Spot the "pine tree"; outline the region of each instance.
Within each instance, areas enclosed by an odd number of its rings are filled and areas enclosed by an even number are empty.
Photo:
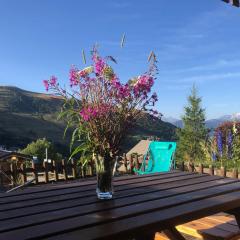
[[[205,110],[201,106],[201,98],[197,96],[197,91],[194,85],[193,87],[191,93],[191,94],[188,98],[188,104],[185,108],[185,114],[182,118],[183,124],[183,128],[177,131],[178,139],[178,145],[177,149],[176,156],[177,161],[187,161],[191,163],[196,162],[203,162],[205,159],[205,155],[203,147],[205,143],[207,137],[208,131],[205,125]]]

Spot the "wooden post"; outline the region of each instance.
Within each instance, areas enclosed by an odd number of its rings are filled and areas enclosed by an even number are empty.
[[[126,159],[127,169],[127,173],[131,173],[131,159],[129,155],[126,155]]]
[[[226,177],[226,168],[222,166],[220,169],[220,174],[222,177]]]
[[[181,171],[185,171],[185,165],[184,160],[181,164],[180,169]]]
[[[27,181],[26,168],[26,167],[25,163],[22,163],[21,168],[22,174],[21,175],[22,183],[28,182]]]
[[[77,177],[76,164],[76,160],[75,162],[72,158],[71,162],[72,168],[72,174],[74,179],[78,178]]]
[[[10,168],[13,182],[13,186],[16,186],[17,176],[16,165],[17,164],[13,162],[10,164]]]
[[[58,175],[58,162],[55,160],[53,160],[53,165],[54,177],[56,182],[59,180]]]
[[[44,172],[45,183],[48,183],[49,182],[48,169],[48,162],[43,162]]]
[[[143,155],[140,156],[141,163],[139,163],[139,168],[138,169],[142,168],[141,167],[144,159]],[[145,171],[145,169],[141,169],[141,170]]]
[[[68,178],[67,171],[66,167],[65,160],[62,160],[62,167],[64,178],[64,180],[67,180]]]
[[[127,172],[127,157],[125,152],[123,155],[123,162],[125,170],[126,174]]]
[[[38,177],[37,166],[33,161],[32,164],[33,174],[35,179],[35,183],[38,184]]]
[[[91,159],[90,162],[86,165],[88,165],[89,173],[90,176],[93,176],[93,163]]]
[[[188,164],[188,168],[189,172],[194,172],[194,163],[189,162]]]
[[[137,170],[139,170],[140,167],[138,155],[137,153],[135,156],[135,165]]]
[[[234,178],[238,178],[238,169],[236,168],[235,167],[232,171],[232,177]]]
[[[130,158],[130,173],[133,174],[134,174],[133,168],[134,170],[133,161],[134,163],[133,159],[133,155],[131,153]]]
[[[214,169],[213,165],[209,165],[209,175],[213,175],[212,176],[214,175]]]
[[[81,178],[85,178],[86,174],[85,172],[85,168],[81,162],[79,165]]]
[[[199,167],[199,173],[203,174],[204,172],[203,164],[200,164]]]
[[[1,172],[3,169],[2,165],[0,165],[0,187],[3,187],[3,174]]]

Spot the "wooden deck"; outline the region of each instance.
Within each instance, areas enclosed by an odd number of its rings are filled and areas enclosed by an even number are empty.
[[[192,239],[215,240],[239,240],[240,238],[240,230],[234,216],[230,215],[226,213],[219,213],[213,215],[196,220],[193,221],[176,227],[178,231],[184,234],[185,234],[187,239]],[[155,240],[171,240],[163,233],[156,233],[155,238]]]
[[[67,184],[46,185],[42,187],[29,188],[23,191],[8,193],[10,194],[0,194],[0,239],[14,240],[29,239],[56,239],[60,240],[89,239],[128,239],[132,237],[139,239],[154,239],[155,232],[163,230],[171,235],[171,239],[183,239],[175,229],[174,226],[224,211],[232,211],[237,217],[239,225],[240,189],[240,181],[236,179],[225,178],[203,174],[174,171],[165,173],[139,176],[131,176],[115,177],[115,191],[114,199],[107,201],[101,201],[96,198],[95,188],[96,180],[85,180]]]

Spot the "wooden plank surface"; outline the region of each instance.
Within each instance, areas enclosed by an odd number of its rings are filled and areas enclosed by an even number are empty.
[[[100,201],[97,203],[85,205],[84,207],[80,206],[73,207],[52,212],[52,214],[49,214],[49,211],[44,213],[10,219],[4,221],[4,224],[0,225],[0,232],[7,229],[9,230],[38,223],[42,223],[80,216],[87,214],[92,214],[101,211],[101,212],[117,208],[122,210],[126,208],[128,209],[124,212],[128,215],[140,213],[143,211],[148,211],[149,206],[154,206],[154,209],[158,208],[162,208],[168,206],[175,205],[182,202],[187,201],[186,197],[186,193],[189,192],[199,191],[198,196],[204,197],[206,192],[209,193],[206,189],[206,184],[204,183],[187,187],[183,187],[162,192],[160,191],[152,193],[135,196],[124,198],[117,199],[108,204]],[[229,185],[224,185],[218,188],[214,188],[210,195],[213,191],[216,195],[218,191],[224,191],[224,188],[229,190],[226,191],[231,191],[235,190],[236,183],[230,184],[228,181]],[[219,180],[208,183],[208,188],[219,185]],[[193,199],[191,194],[188,198]],[[166,197],[168,197],[168,202],[165,201]],[[137,209],[134,205],[138,204]],[[152,207],[150,209],[152,212]]]
[[[62,240],[66,239],[77,240],[81,235],[81,238],[86,240],[91,239],[124,239],[123,237],[127,235],[131,236],[134,232],[147,230],[150,228],[155,231],[164,230],[161,227],[166,220],[171,221],[177,225],[181,223],[187,222],[195,219],[195,217],[199,218],[204,216],[207,211],[209,215],[219,211],[219,209],[227,210],[228,208],[238,206],[239,204],[240,192],[228,193],[224,196],[219,196],[189,203],[180,206],[174,207],[167,209],[144,214],[142,216],[138,216],[129,218],[127,224],[124,219],[100,225],[73,231],[57,235],[57,239]],[[54,237],[50,237],[46,239],[53,240]]]
[[[8,210],[12,208],[20,207],[24,207],[28,205],[28,204],[32,205],[40,203],[40,204],[54,201],[54,197],[59,201],[60,199],[65,200],[68,198],[71,198],[72,194],[78,193],[78,198],[83,197],[96,196],[95,190],[96,186],[96,182],[94,182],[94,185],[80,186],[79,188],[69,189],[54,190],[46,192],[40,192],[26,195],[26,196],[22,195],[3,198],[0,199],[0,210]],[[135,182],[132,182],[121,184],[118,182],[114,184],[114,189],[118,192],[126,190],[130,190],[131,193],[134,193],[135,190],[140,192],[143,187],[148,187],[148,189],[157,185],[161,184],[165,184],[171,182],[177,182],[188,178],[189,179],[199,178],[201,176],[197,174],[192,175],[192,174],[185,175],[178,173],[180,174],[175,174],[168,178],[162,176],[158,177],[156,176],[149,181],[145,179],[137,180],[139,179],[134,179]]]
[[[93,203],[100,202],[96,197],[93,189],[92,192],[93,195],[87,196],[89,195],[83,196],[79,194],[65,195],[54,198],[41,199],[37,204],[33,202],[38,200],[29,201],[29,200],[25,202],[23,201],[20,202],[18,207],[11,208],[10,204],[5,204],[2,208],[0,212],[0,220],[9,219],[7,218],[15,217],[24,216],[32,214],[39,212],[48,212],[53,210],[71,208],[75,206],[82,206]],[[161,184],[154,185],[154,187],[150,186],[146,186],[142,188],[131,189],[127,189],[124,191],[115,192],[114,198],[115,200],[119,198],[125,203],[125,197],[132,196],[137,196],[142,194],[153,193],[160,190],[161,191],[176,188],[185,187],[206,182],[211,183],[217,179],[210,177],[212,176],[197,177],[197,175],[192,177],[186,176],[187,177],[182,176],[174,179],[176,181],[168,182],[162,181]],[[24,206],[24,212],[22,210]]]
[[[34,188],[34,190],[30,189],[17,192],[4,193],[0,194],[0,203],[3,203],[11,200],[12,199],[15,201],[20,201],[21,199],[26,200],[27,198],[31,199],[34,197],[41,197],[50,196],[55,194],[58,195],[68,193],[70,193],[81,190],[81,191],[94,189],[96,185],[96,179],[91,179],[93,180],[77,182],[70,184],[64,184],[58,185],[58,184],[53,186],[49,185],[46,187],[40,187]],[[175,173],[167,174],[157,174],[145,176],[145,177],[141,176],[127,179],[127,180],[120,178],[115,181],[114,182],[114,186],[118,186],[120,185],[123,189],[125,185],[131,185],[129,184],[148,182],[156,180],[172,178],[178,176],[184,176],[186,175],[182,172],[173,172]],[[190,173],[188,173],[188,175],[193,175]]]
[[[35,239],[53,236],[57,235],[57,239],[78,239],[80,235],[85,237],[80,239],[94,239],[94,236],[110,238],[113,236],[119,237],[123,234],[131,234],[131,226],[133,231],[140,230],[149,226],[153,229],[157,224],[159,228],[170,222],[175,225],[179,221],[183,221],[206,214],[205,209],[214,213],[225,209],[229,210],[233,208],[240,207],[240,182],[236,179],[223,178],[204,174],[188,173],[175,171],[167,173],[141,176],[128,176],[116,178],[114,183],[116,191],[114,195],[114,199],[107,201],[101,201],[96,198],[95,189],[95,181],[76,182],[71,184],[50,186],[48,188],[27,190],[25,195],[24,192],[10,194],[5,197],[1,194],[0,203],[0,239]],[[108,234],[101,232],[108,227]],[[138,222],[130,224],[133,220]],[[120,228],[115,227],[119,224]]]
[[[205,217],[206,218],[204,218],[180,225],[176,228],[182,233],[184,233],[195,237],[199,237],[203,236],[211,238],[211,236],[213,236],[218,239],[229,239],[239,234],[240,232],[239,228],[230,224],[226,223],[220,224],[218,222],[211,220],[213,219],[210,220]]]

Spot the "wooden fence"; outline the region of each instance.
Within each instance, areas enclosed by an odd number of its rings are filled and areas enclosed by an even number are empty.
[[[182,162],[181,164],[176,166],[176,168],[182,171],[186,171],[202,173],[206,173],[210,175],[216,175],[224,177],[239,178],[240,178],[240,173],[239,173],[237,168],[232,169],[227,171],[226,167],[223,167],[217,168],[212,165],[206,166],[207,165],[204,166],[203,164],[195,165],[193,163],[189,164],[189,163]],[[134,172],[134,168],[139,169],[140,166],[142,161],[142,157],[138,157],[138,156],[133,154],[129,157],[126,157],[126,155],[123,156],[123,162],[125,166],[126,172],[131,174],[135,174]]]
[[[63,160],[61,161],[52,161],[52,163],[43,162],[43,164],[36,164],[32,162],[30,167],[25,161],[21,165],[17,165],[14,161],[8,165],[11,166],[6,170],[0,163],[0,171],[3,170],[0,174],[0,187],[3,186],[11,185],[13,186],[26,183],[28,181],[34,179],[33,184],[37,184],[44,183],[54,182],[66,180],[73,180],[79,178],[83,178],[96,175],[96,172],[93,160],[85,165],[77,164],[75,160],[70,162]],[[132,155],[127,157],[124,153],[122,157],[117,157],[119,163],[117,169],[122,165],[122,170],[118,171],[117,170],[117,174],[134,174],[134,168],[139,168],[142,160],[142,158],[136,155]]]
[[[22,184],[34,178],[35,179],[34,184],[43,183],[47,183],[55,181],[68,180],[80,178],[88,176],[93,176],[95,173],[94,167],[92,163],[90,163],[84,166],[79,165],[74,161],[68,162],[63,160],[61,161],[54,161],[51,163],[43,162],[43,164],[39,164],[31,163],[31,167],[27,166],[29,164],[23,163],[19,166],[14,162],[10,163],[10,170],[5,170],[0,164],[0,170],[4,171],[0,175],[0,186],[9,185],[7,184],[15,185],[20,183]]]
[[[213,165],[205,166],[203,164],[195,165],[192,163],[188,163],[182,162],[178,167],[180,170],[185,171],[193,172],[206,173],[210,175],[216,175],[224,177],[240,178],[239,177],[238,169],[236,168],[235,168],[231,170],[227,171],[226,167],[215,168]]]
[[[32,163],[31,168],[24,163],[18,166],[14,162],[10,164],[10,169],[5,171],[0,164],[0,170],[4,170],[4,174],[0,174],[0,186],[9,185],[15,186],[15,185],[20,183],[22,184],[32,179],[35,179],[33,183],[37,184],[61,181],[72,180],[79,178],[84,178],[89,176],[93,176],[96,174],[95,167],[93,161],[89,163],[84,166],[78,164],[74,161],[68,162],[70,161],[61,160],[63,161],[53,161],[51,164],[46,162],[42,164],[36,164]],[[197,172],[202,173],[206,173],[212,175],[217,175],[225,177],[239,178],[238,170],[234,169],[228,172],[224,166],[218,169],[211,165],[207,167],[200,164],[196,166],[182,162],[182,164],[178,165],[177,168],[183,171]],[[127,156],[124,153],[123,156],[117,159],[119,163],[117,169],[118,169],[117,174],[135,174],[134,168],[139,169],[141,165],[143,158],[133,154],[131,156]]]

